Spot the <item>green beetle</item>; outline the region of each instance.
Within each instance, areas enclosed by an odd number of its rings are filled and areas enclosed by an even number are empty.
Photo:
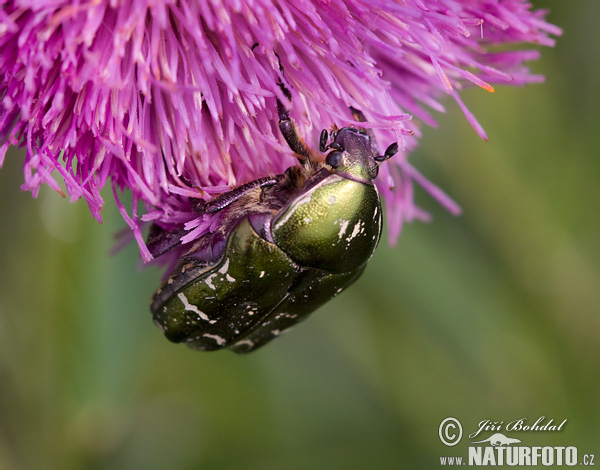
[[[198,212],[221,215],[218,229],[200,238],[184,256],[169,278],[155,293],[151,306],[154,320],[170,341],[184,343],[193,349],[212,350],[227,348],[237,353],[247,353],[259,348],[297,323],[352,284],[363,272],[379,241],[382,227],[382,210],[378,192],[373,182],[378,173],[378,164],[394,155],[398,149],[396,142],[389,146],[383,156],[377,156],[372,137],[368,131],[351,127],[321,132],[320,152],[330,151],[323,162],[314,161],[288,112],[278,99],[279,126],[285,139],[303,164],[291,167],[283,174],[252,181],[221,195],[198,207]],[[155,227],[148,240],[149,249],[156,257],[178,243],[179,236]],[[352,110],[357,119],[364,120],[361,112]],[[289,99],[289,91],[280,85]]]

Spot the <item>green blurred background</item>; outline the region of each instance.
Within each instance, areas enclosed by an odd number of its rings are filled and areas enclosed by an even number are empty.
[[[437,436],[440,422],[449,415],[460,419],[467,435],[483,420],[569,419],[562,432],[510,434],[529,445],[574,445],[600,459],[600,242],[600,170],[599,51],[597,33],[600,1],[542,0],[535,5],[551,8],[550,21],[564,28],[564,36],[531,67],[547,77],[547,83],[520,88],[499,87],[494,95],[475,88],[464,93],[465,101],[489,133],[489,142],[480,141],[455,105],[448,100],[448,113],[439,117],[439,129],[425,129],[420,148],[411,157],[415,166],[456,200],[465,209],[461,217],[452,217],[420,190],[416,200],[435,215],[433,223],[407,225],[395,249],[384,239],[361,281],[284,338],[245,358],[228,352],[198,353],[168,342],[150,320],[149,298],[161,278],[158,269],[141,269],[136,245],[109,257],[115,234],[125,225],[106,191],[105,224],[96,224],[83,201],[72,205],[45,187],[37,201],[20,191],[22,154],[10,154],[0,174],[0,452],[0,469],[79,468],[287,469],[438,468],[440,455],[467,455],[467,437],[456,447],[445,447]]]

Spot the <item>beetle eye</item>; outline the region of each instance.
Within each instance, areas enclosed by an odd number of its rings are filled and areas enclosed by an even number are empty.
[[[338,151],[332,151],[327,155],[326,159],[326,163],[334,168],[338,167],[340,165],[342,157],[342,152]]]

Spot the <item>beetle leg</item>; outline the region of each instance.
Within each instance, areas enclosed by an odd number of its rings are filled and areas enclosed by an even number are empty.
[[[281,132],[289,146],[297,155],[300,162],[311,161],[310,154],[308,147],[300,135],[297,127],[295,123],[291,118],[288,111],[277,97],[277,108],[279,119],[279,127]],[[285,96],[291,101],[292,97],[291,93],[285,86],[281,80],[279,80],[278,84]]]
[[[223,209],[254,189],[274,185],[282,179],[284,175],[277,175],[272,177],[264,177],[247,183],[220,195],[207,202],[201,200],[193,209],[202,214],[213,214]],[[158,257],[181,243],[180,238],[186,233],[185,229],[170,231],[164,229],[155,224],[151,226],[146,244],[153,257]]]
[[[291,118],[289,112],[277,97],[277,109],[279,120],[279,127],[281,132],[289,146],[297,155],[300,162],[311,161],[310,154],[310,150],[300,135],[296,124]],[[278,79],[278,84],[283,93],[290,102],[292,101],[292,95],[289,89],[284,84],[281,78]],[[284,71],[279,55],[275,53],[277,58],[282,78],[285,72]]]
[[[146,243],[148,249],[152,256],[156,258],[160,256],[181,243],[180,238],[187,232],[183,229],[173,231],[169,231],[162,228],[156,224],[152,224]]]
[[[288,145],[301,163],[311,162],[310,150],[300,135],[295,123],[291,118],[288,111],[280,100],[276,97],[277,105],[277,111],[279,119],[279,127],[282,134]],[[290,91],[283,83],[280,77],[277,83],[283,93],[290,102],[292,101],[292,96]],[[274,53],[277,58],[282,78],[284,71],[279,55],[275,52]],[[250,48],[253,50],[260,44],[257,42]]]
[[[274,185],[282,179],[284,175],[275,175],[261,178],[247,183],[235,188],[235,189],[219,195],[201,206],[198,211],[208,214],[213,214],[223,209],[239,199],[246,194],[255,189]]]

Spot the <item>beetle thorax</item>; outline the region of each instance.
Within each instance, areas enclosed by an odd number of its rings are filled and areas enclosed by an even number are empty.
[[[321,179],[303,192],[298,193],[273,219],[271,228],[273,239],[277,246],[300,265],[324,270],[334,274],[359,270],[368,260],[377,246],[381,230],[381,208],[378,195],[374,185],[365,183],[334,173],[323,172],[317,175]]]

